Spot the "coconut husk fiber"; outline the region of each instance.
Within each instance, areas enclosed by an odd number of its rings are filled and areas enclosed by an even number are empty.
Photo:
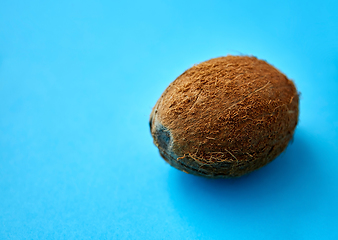
[[[150,118],[151,133],[162,157],[172,166],[187,173],[212,178],[221,178],[238,177],[253,171],[267,164],[277,157],[287,146],[292,137],[297,124],[299,111],[298,107],[299,97],[294,83],[278,70],[264,61],[250,56],[227,56],[212,59],[198,64],[187,70],[168,86],[159,99],[153,109]]]

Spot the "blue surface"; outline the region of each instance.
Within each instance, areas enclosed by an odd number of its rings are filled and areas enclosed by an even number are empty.
[[[338,239],[338,107],[338,1],[332,1],[188,1],[13,1],[1,0],[0,8],[0,239]],[[254,55],[271,63],[294,80],[301,94],[300,120],[292,145],[276,160],[262,169],[240,179],[228,180],[210,180],[188,175],[172,168],[161,159],[149,133],[148,118],[154,104],[168,84],[193,64],[218,56],[240,53]]]

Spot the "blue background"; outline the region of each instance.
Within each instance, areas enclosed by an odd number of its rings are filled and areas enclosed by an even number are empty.
[[[311,1],[216,1],[183,1],[177,0],[155,1],[13,1],[1,0],[0,5],[0,239],[338,239],[338,110],[338,2],[325,0]],[[215,57],[229,54],[249,54],[268,61],[294,80],[301,94],[300,119],[293,142],[281,156],[269,165],[245,177],[227,180],[212,180],[191,176],[172,168],[161,159],[149,133],[148,120],[152,107],[168,84],[193,64]]]

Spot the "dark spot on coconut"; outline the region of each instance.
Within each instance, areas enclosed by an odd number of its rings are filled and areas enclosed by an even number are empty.
[[[170,131],[161,124],[157,124],[156,127],[156,128],[153,134],[154,135],[159,146],[160,147],[165,150],[166,150],[169,148],[171,141],[171,136]]]

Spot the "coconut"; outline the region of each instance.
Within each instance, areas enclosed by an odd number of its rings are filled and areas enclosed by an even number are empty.
[[[234,56],[230,56],[216,58],[203,62],[188,69],[167,87],[152,110],[150,117],[150,127],[154,142],[158,148],[161,156],[172,166],[187,173],[210,178],[223,178],[238,177],[253,171],[267,164],[277,157],[285,149],[292,138],[298,121],[298,113],[299,95],[293,82],[278,70],[266,62],[250,56]]]

